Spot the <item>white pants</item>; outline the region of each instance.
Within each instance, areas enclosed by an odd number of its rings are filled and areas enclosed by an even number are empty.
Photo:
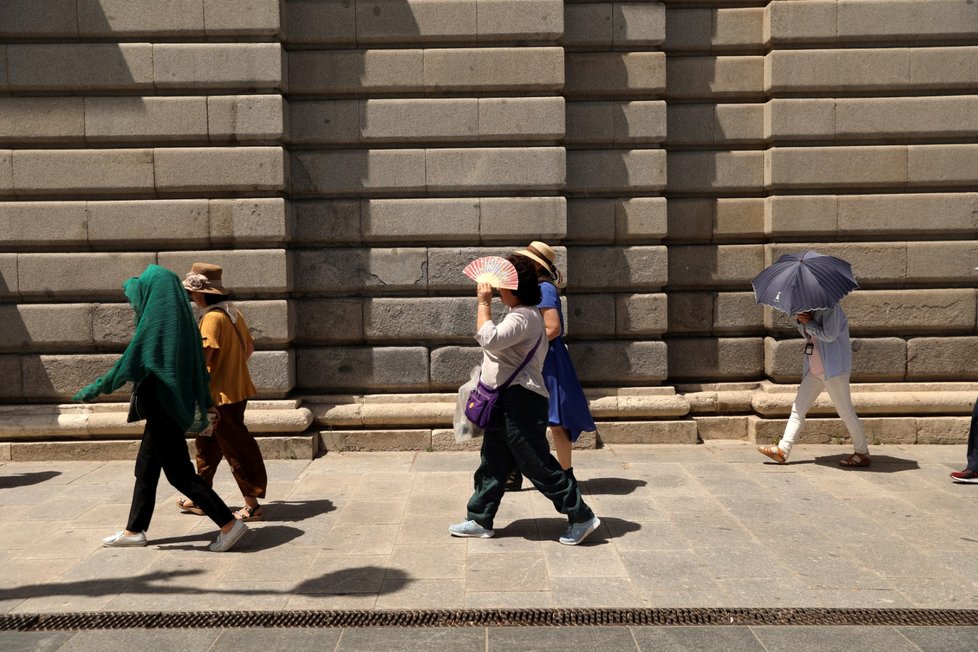
[[[787,455],[796,441],[804,425],[807,413],[824,387],[840,417],[846,426],[857,454],[868,454],[868,447],[863,427],[853,408],[850,390],[850,374],[844,374],[825,380],[809,374],[803,380],[799,387],[783,437],[779,443],[779,447]]]

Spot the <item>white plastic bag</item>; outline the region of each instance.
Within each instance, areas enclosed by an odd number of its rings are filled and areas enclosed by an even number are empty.
[[[459,388],[456,407],[453,419],[454,431],[456,442],[460,443],[483,435],[484,431],[468,419],[465,414],[465,406],[471,392],[476,386],[479,380],[481,373],[481,365],[477,365],[470,373],[470,379]]]

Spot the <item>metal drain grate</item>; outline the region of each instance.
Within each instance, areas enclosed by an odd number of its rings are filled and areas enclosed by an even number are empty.
[[[518,609],[379,611],[275,611],[179,612],[94,612],[50,614],[0,614],[0,631],[38,631],[148,628],[152,629],[193,628],[354,628],[377,627],[566,626],[678,626],[758,625],[819,626],[839,625],[918,626],[978,626],[978,610],[783,608],[661,608],[657,609]]]

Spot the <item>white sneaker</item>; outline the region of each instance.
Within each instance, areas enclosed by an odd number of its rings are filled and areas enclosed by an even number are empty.
[[[102,543],[103,547],[143,547],[147,545],[147,540],[144,532],[139,532],[133,535],[125,535],[125,531],[120,531],[115,534],[108,537],[103,538]]]
[[[241,538],[248,530],[247,525],[241,521],[236,519],[232,527],[227,533],[219,532],[217,539],[209,546],[209,550],[216,552],[224,552],[230,550]]]

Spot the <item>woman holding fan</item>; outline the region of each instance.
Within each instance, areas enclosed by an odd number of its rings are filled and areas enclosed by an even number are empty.
[[[541,295],[533,264],[527,257],[512,255],[505,259],[494,257],[476,260],[465,272],[477,281],[477,330],[475,338],[483,350],[480,384],[491,393],[496,391],[496,408],[485,427],[481,451],[481,463],[474,476],[475,490],[468,503],[466,521],[448,527],[451,536],[485,538],[494,537],[494,518],[504,494],[504,484],[512,471],[517,470],[529,479],[569,520],[567,529],[558,541],[569,546],[579,544],[601,524],[584,501],[573,474],[566,473],[550,452],[547,440],[548,395],[542,373],[547,351],[543,317],[537,308]],[[497,287],[500,300],[510,309],[498,325],[490,318],[493,286]]]

